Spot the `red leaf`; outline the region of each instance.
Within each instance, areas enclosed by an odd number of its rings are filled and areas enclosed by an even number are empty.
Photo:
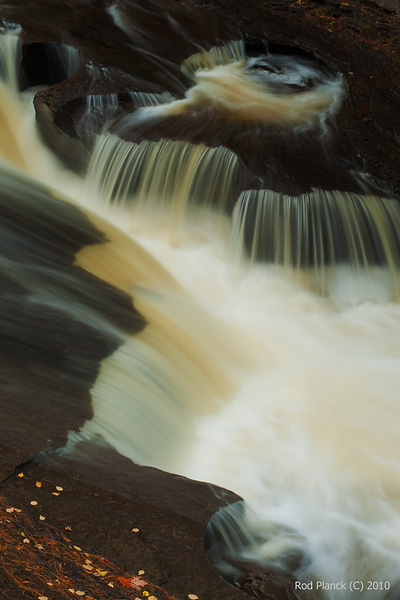
[[[122,577],[118,577],[117,579],[120,584],[124,587],[132,587],[131,584],[131,578]]]
[[[135,575],[132,578],[120,577],[117,578],[118,582],[124,587],[130,587],[135,589],[138,590],[142,587],[143,587],[149,584],[148,583],[140,577]]]

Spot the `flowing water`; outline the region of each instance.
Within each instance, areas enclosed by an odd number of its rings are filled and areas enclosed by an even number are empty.
[[[2,273],[25,287],[32,301],[56,308],[118,341],[118,349],[105,359],[91,391],[94,415],[79,432],[70,432],[69,451],[79,448],[76,441],[102,436],[123,454],[139,462],[224,486],[240,494],[246,501],[244,510],[234,507],[216,516],[213,527],[225,541],[227,555],[291,573],[316,598],[339,598],[351,597],[351,581],[365,598],[397,598],[400,592],[400,416],[398,367],[400,356],[399,256],[400,209],[394,199],[317,190],[297,198],[264,190],[241,190],[241,163],[231,150],[164,140],[136,143],[124,141],[108,130],[96,136],[86,177],[67,172],[42,144],[35,130],[31,94],[17,92],[18,40],[14,30],[1,38],[2,83],[0,87],[1,166],[2,194],[13,196],[14,212],[22,218],[34,207],[41,216],[24,226],[38,246],[35,269],[29,266],[29,246],[25,258],[3,252]],[[181,69],[193,79],[186,98],[131,92],[138,110],[127,116],[130,125],[210,109],[230,120],[273,122],[281,127],[317,131],[322,137],[331,124],[345,92],[342,80],[297,59],[260,57],[256,74],[238,42],[210,52],[198,54],[184,62]],[[91,227],[102,233],[75,251],[75,265],[129,295],[145,320],[135,336],[114,317],[119,308],[112,303],[101,305],[82,300],[82,291],[72,277],[47,258],[66,242],[62,234],[76,206],[85,214],[86,225],[75,223],[80,236]],[[88,97],[85,109],[114,113],[116,96]],[[297,89],[288,93],[284,86],[294,81]],[[127,27],[115,8],[110,13]],[[262,73],[259,68],[262,62],[271,65]]]

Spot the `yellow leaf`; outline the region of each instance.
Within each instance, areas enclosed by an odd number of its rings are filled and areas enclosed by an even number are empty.
[[[99,576],[103,577],[107,575],[108,573],[108,571],[103,571],[98,569],[96,570],[99,575]]]
[[[40,596],[39,595],[38,600],[48,600],[48,597],[44,596]]]
[[[188,598],[191,600],[199,600],[199,597],[197,595],[193,594],[188,594]]]
[[[63,487],[60,486],[56,486],[56,490],[59,492],[63,491]]]
[[[144,594],[142,595],[148,597],[150,595],[148,591],[143,591],[142,593]]]
[[[57,496],[59,496],[61,494],[57,492],[52,492],[52,495]]]
[[[39,518],[42,522],[43,521],[47,519],[43,516],[41,515],[40,514]]]
[[[68,591],[73,594],[75,593],[75,590],[72,588],[68,588]]]
[[[142,575],[146,573],[145,572],[144,570],[139,570],[138,573],[138,575]]]
[[[37,488],[41,488],[42,487],[42,483],[40,481],[36,481],[36,484],[35,484]]]
[[[29,503],[33,506],[37,506],[38,504],[38,502],[36,501],[32,501]]]
[[[23,472],[19,473],[18,476],[19,478],[23,478],[24,476]]]
[[[80,551],[81,551],[81,548],[77,546],[73,545],[75,546],[73,546],[75,550]]]
[[[111,582],[107,584],[109,585],[108,586],[112,588],[116,587],[113,585],[115,584]]]
[[[12,513],[15,511],[15,507],[9,507],[11,508],[6,508],[6,512],[11,514]]]
[[[65,530],[72,531],[72,528],[70,526],[66,526],[65,529]]]
[[[23,543],[28,543],[26,544],[30,543],[30,540],[29,539],[25,537],[23,540]]]
[[[79,596],[84,596],[85,594],[85,592],[83,591],[79,591],[79,590],[74,593]]]
[[[137,528],[134,528],[130,531],[137,533],[135,532],[139,532],[139,529]]]

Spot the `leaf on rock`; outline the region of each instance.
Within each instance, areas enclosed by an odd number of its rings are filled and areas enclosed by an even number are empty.
[[[136,588],[134,589],[139,589],[144,586],[148,585],[148,583],[139,576],[133,576],[131,579],[131,587]]]
[[[131,578],[122,577],[118,577],[117,579],[120,584],[124,587],[131,587]]]

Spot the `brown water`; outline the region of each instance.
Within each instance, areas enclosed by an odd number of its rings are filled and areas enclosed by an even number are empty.
[[[399,582],[400,473],[399,394],[400,325],[397,223],[400,215],[394,200],[316,191],[303,197],[288,197],[267,191],[238,190],[240,164],[231,151],[168,141],[131,144],[106,133],[98,135],[86,178],[66,172],[43,145],[36,134],[30,96],[21,97],[8,76],[0,87],[2,143],[0,147],[2,180],[12,181],[15,195],[29,184],[36,202],[50,202],[56,215],[65,202],[80,209],[105,238],[76,252],[75,264],[128,294],[148,324],[133,337],[109,318],[77,302],[66,306],[62,276],[50,291],[37,271],[25,285],[83,321],[92,321],[104,336],[118,337],[120,347],[104,361],[92,390],[94,417],[78,432],[71,432],[69,450],[74,452],[75,440],[100,435],[133,460],[226,486],[246,498],[246,519],[255,536],[245,553],[267,565],[282,566],[289,554],[303,557],[293,568],[295,578],[315,587],[312,596],[336,599],[340,592],[316,590],[317,581],[346,585],[339,597],[351,598],[350,582],[363,582],[362,598],[396,598]],[[327,128],[326,111],[333,115],[342,91],[339,79],[286,97],[284,105],[275,102],[259,81],[250,85],[245,63],[236,60],[235,51],[217,51],[209,58],[197,57],[189,62],[196,82],[180,105],[171,100],[146,112],[146,118],[157,119],[161,111],[196,110],[212,98],[213,110],[225,112],[233,79],[235,109],[228,118],[284,119],[292,126]],[[3,55],[14,60],[17,45],[4,38]],[[3,259],[4,273],[17,279],[20,271]],[[232,216],[224,209],[237,195],[237,206]]]

